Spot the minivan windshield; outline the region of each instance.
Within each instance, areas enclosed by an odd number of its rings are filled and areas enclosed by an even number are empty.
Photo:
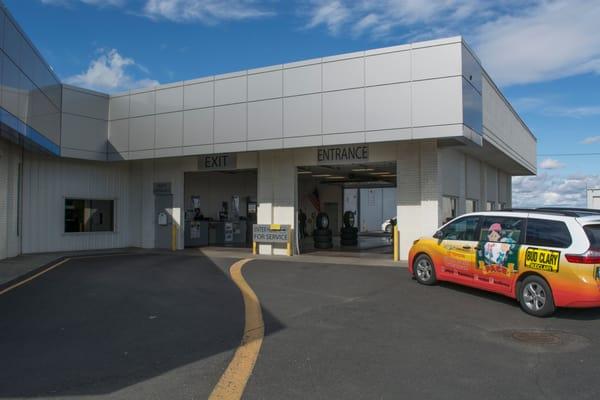
[[[600,225],[586,225],[585,227],[584,225],[584,230],[590,242],[590,248],[595,249],[600,249]]]

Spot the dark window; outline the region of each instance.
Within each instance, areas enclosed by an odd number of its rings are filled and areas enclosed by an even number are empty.
[[[588,225],[583,227],[587,236],[590,242],[590,248],[598,250],[599,248],[600,250],[600,225]]]
[[[559,221],[536,219],[529,218],[527,224],[527,229],[526,242],[528,245],[552,247],[561,248],[565,248],[570,246],[572,242],[568,228],[564,222]]]
[[[444,240],[458,240],[473,241],[477,240],[476,237],[476,231],[479,220],[479,216],[471,216],[459,219],[445,226],[442,231]]]
[[[512,217],[492,216],[485,216],[483,220],[480,231],[479,240],[489,242],[518,243],[521,239],[521,235],[523,231],[523,223],[524,219]]]
[[[96,200],[74,199],[65,199],[65,232],[69,233],[76,232],[105,232],[114,230],[114,200]]]

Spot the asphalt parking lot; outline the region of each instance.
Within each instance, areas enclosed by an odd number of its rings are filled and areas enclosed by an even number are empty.
[[[441,398],[484,399],[596,399],[600,394],[598,377],[600,310],[560,310],[554,318],[540,319],[524,314],[513,300],[449,284],[425,288],[412,280],[404,268],[350,266],[254,259],[244,266],[243,275],[260,300],[265,327],[264,340],[243,396],[249,399],[337,398],[354,399]],[[228,277],[228,268],[236,260],[164,253],[75,259],[21,287],[0,296],[0,398],[207,398],[230,362],[242,338],[244,327],[244,303],[238,287]]]

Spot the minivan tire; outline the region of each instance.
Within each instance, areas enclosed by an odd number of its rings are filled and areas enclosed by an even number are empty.
[[[536,275],[532,275],[525,278],[518,286],[518,291],[517,295],[521,308],[527,313],[539,317],[546,317],[552,315],[556,309],[551,289],[547,283],[542,277]]]
[[[437,283],[434,263],[429,256],[425,254],[421,254],[414,260],[413,265],[413,270],[415,278],[420,284],[427,285],[433,285]]]

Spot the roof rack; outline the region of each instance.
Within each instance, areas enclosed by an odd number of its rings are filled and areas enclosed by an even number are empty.
[[[600,210],[589,209],[585,208],[557,207],[540,207],[536,208],[508,208],[501,211],[518,212],[534,213],[547,214],[553,214],[565,216],[576,217],[580,217],[594,215],[600,215]]]
[[[565,216],[576,217],[580,217],[580,214],[574,211],[570,210],[555,209],[545,208],[508,208],[500,211],[513,212],[535,213],[542,214],[552,214]]]

